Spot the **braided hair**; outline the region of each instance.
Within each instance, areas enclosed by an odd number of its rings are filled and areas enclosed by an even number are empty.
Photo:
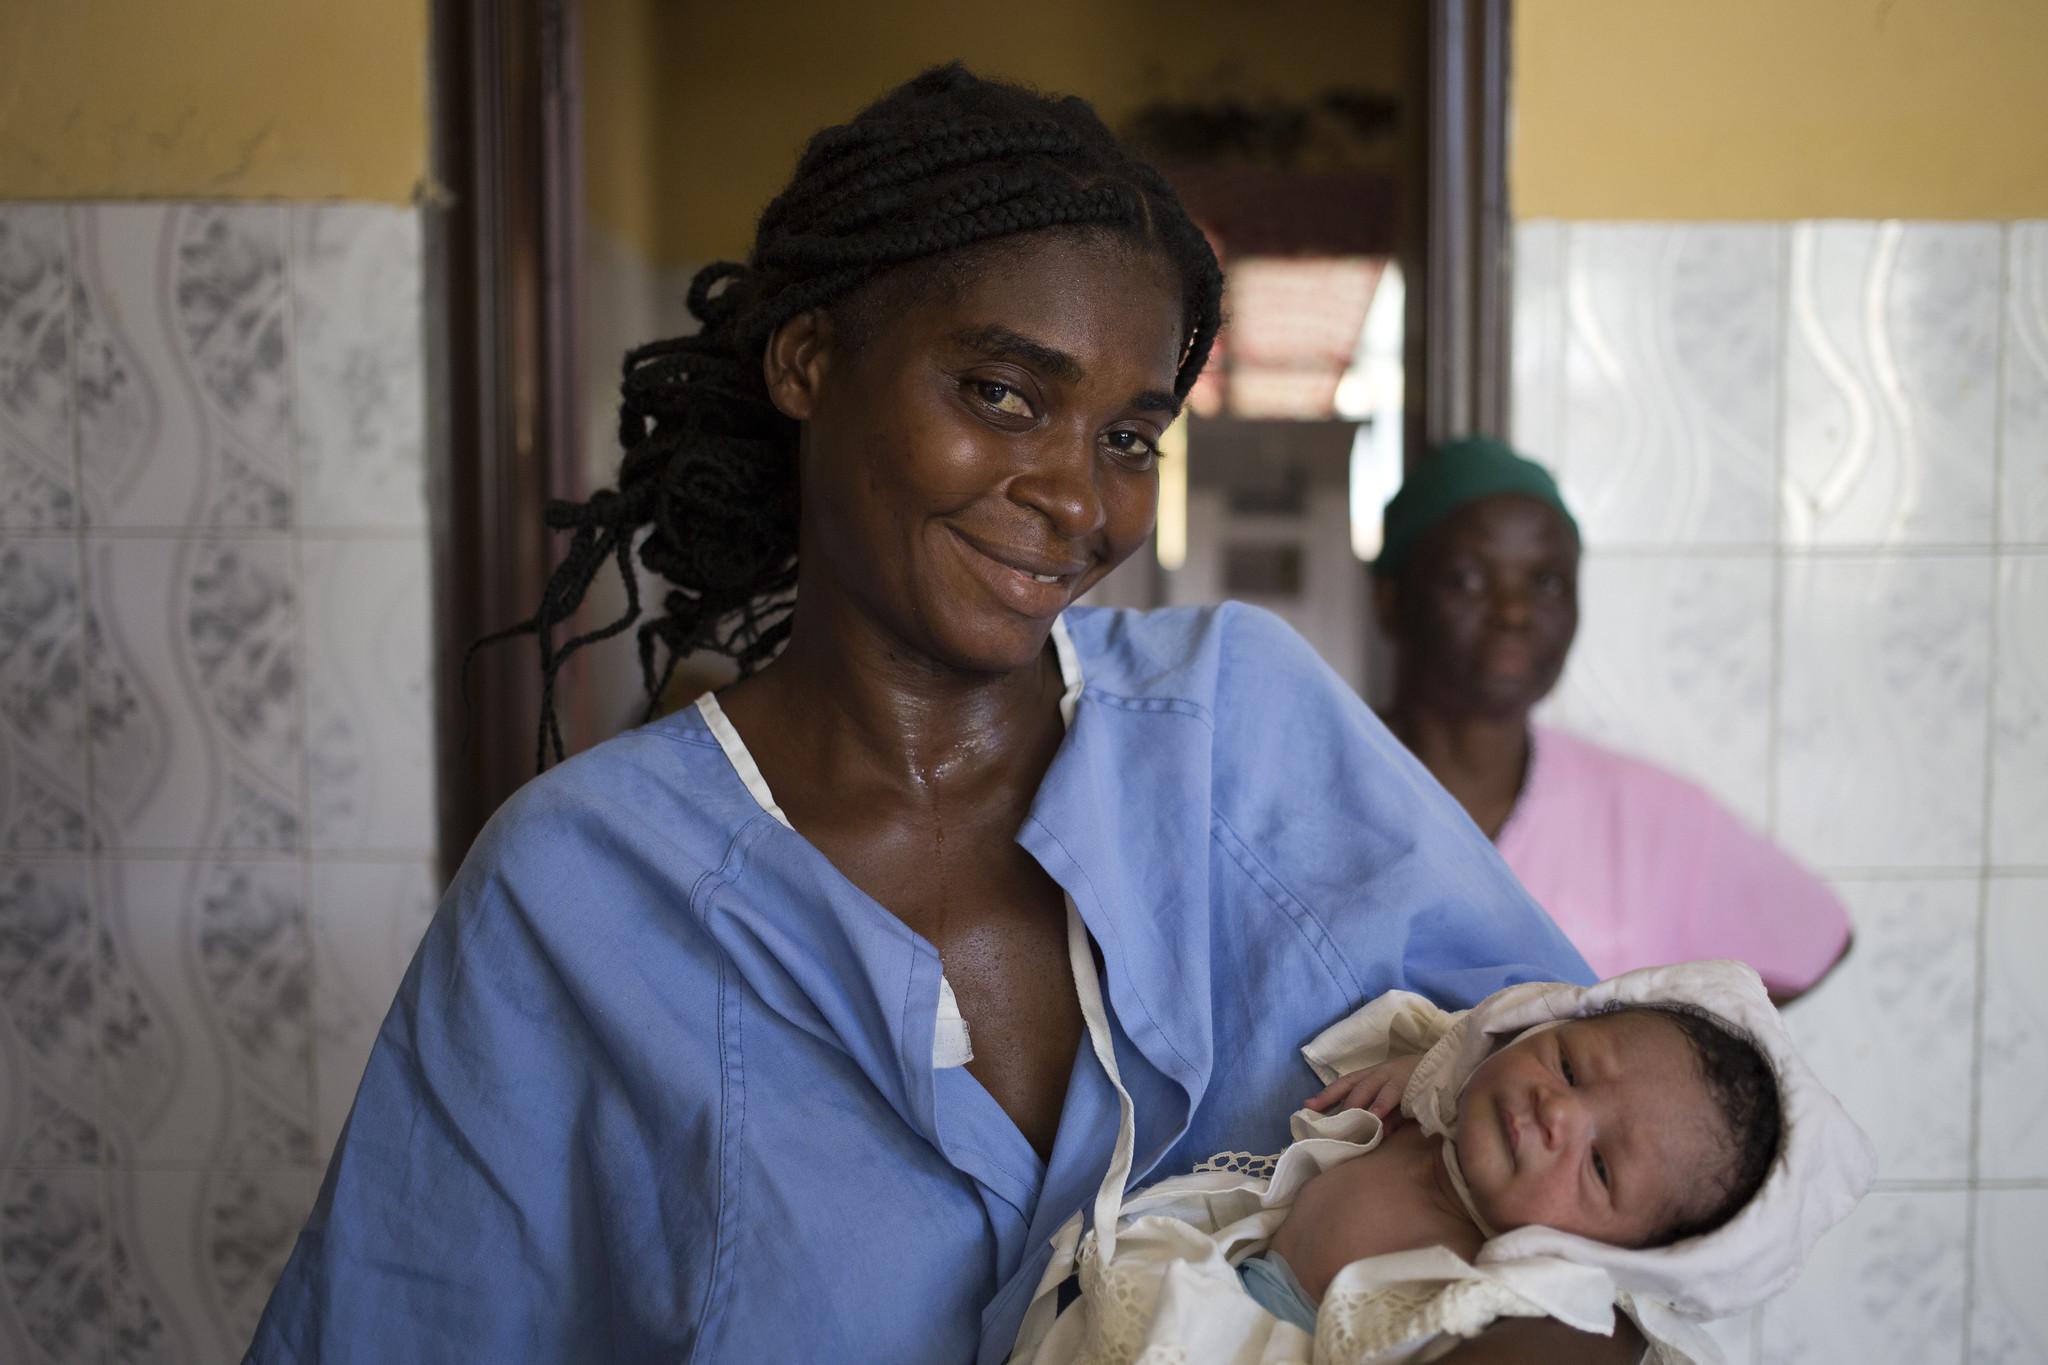
[[[772,658],[788,637],[795,605],[799,427],[770,401],[761,366],[766,343],[783,322],[810,309],[830,308],[857,345],[880,280],[915,289],[942,267],[1020,234],[1056,228],[1117,235],[1161,253],[1180,277],[1186,337],[1174,389],[1184,399],[1205,364],[1221,317],[1222,274],[1208,244],[1160,173],[1126,153],[1086,102],[983,79],[953,63],[927,71],[840,125],[812,137],[787,188],[762,213],[749,261],[708,264],[693,280],[687,299],[701,332],[634,348],[624,359],[619,435],[624,452],[616,486],[581,501],[550,501],[546,525],[572,534],[534,616],[479,643],[530,633],[538,638],[543,674],[538,764],[565,753],[553,702],[556,675],[574,651],[627,630],[642,614],[632,557],[668,584],[659,613],[638,626],[637,641],[650,714],[680,658],[699,649],[731,657],[744,676]],[[605,564],[615,564],[628,600],[619,618],[555,645],[554,629],[571,617]]]

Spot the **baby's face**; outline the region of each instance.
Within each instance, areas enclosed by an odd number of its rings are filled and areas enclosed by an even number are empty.
[[[1621,1247],[1643,1246],[1713,1202],[1730,1157],[1725,1123],[1708,1090],[1691,1044],[1671,1020],[1650,1012],[1627,1012],[1574,1021],[1517,1041],[1488,1058],[1473,1075],[1460,1098],[1456,1145],[1459,1162],[1478,1210],[1497,1232],[1535,1223]]]

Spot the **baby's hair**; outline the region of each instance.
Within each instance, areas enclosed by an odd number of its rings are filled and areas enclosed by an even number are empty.
[[[787,188],[763,211],[749,260],[709,264],[695,276],[687,300],[701,332],[637,347],[625,356],[619,434],[624,453],[616,485],[582,502],[552,501],[545,512],[549,528],[573,533],[532,617],[479,643],[533,633],[542,659],[539,766],[564,753],[553,693],[560,666],[580,647],[624,632],[642,615],[632,557],[668,584],[661,611],[636,631],[650,716],[679,659],[698,649],[731,657],[744,675],[772,658],[789,635],[797,581],[798,425],[773,406],[762,373],[765,343],[786,320],[811,309],[827,308],[855,343],[873,324],[874,284],[889,276],[889,300],[943,281],[947,272],[928,270],[1017,234],[1055,230],[1109,236],[1160,254],[1180,278],[1184,341],[1174,388],[1183,400],[1204,366],[1220,322],[1222,275],[1207,241],[1161,175],[1126,152],[1086,102],[983,79],[954,63],[927,71],[842,124],[812,137]],[[621,574],[628,603],[618,619],[555,645],[554,630],[570,619],[608,562]]]
[[[1726,1127],[1732,1160],[1721,1175],[1718,1197],[1704,1212],[1684,1214],[1650,1241],[1650,1246],[1665,1246],[1713,1232],[1731,1221],[1759,1191],[1777,1155],[1782,1141],[1783,1113],[1777,1076],[1760,1047],[1697,1005],[1680,1002],[1610,1005],[1602,1014],[1654,1013],[1671,1021],[1691,1045],[1700,1073]]]

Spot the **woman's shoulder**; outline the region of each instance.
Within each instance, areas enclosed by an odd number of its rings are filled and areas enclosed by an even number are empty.
[[[605,740],[534,777],[514,793],[489,820],[472,853],[505,872],[596,855],[609,862],[627,862],[636,848],[650,851],[668,865],[717,864],[737,833],[755,817],[769,819],[750,795],[694,707]]]
[[[1178,697],[1203,705],[1213,705],[1219,691],[1248,674],[1278,676],[1297,669],[1322,670],[1322,661],[1305,639],[1274,612],[1248,603],[1231,602],[1147,610],[1075,607],[1065,617],[1091,690],[1135,697]]]

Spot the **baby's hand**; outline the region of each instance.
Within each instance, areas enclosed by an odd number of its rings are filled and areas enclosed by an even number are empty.
[[[1366,1109],[1378,1116],[1389,1133],[1406,1121],[1399,1104],[1408,1082],[1420,1060],[1419,1054],[1392,1059],[1375,1066],[1341,1075],[1322,1090],[1305,1101],[1305,1106],[1322,1113],[1332,1113],[1355,1108]]]

